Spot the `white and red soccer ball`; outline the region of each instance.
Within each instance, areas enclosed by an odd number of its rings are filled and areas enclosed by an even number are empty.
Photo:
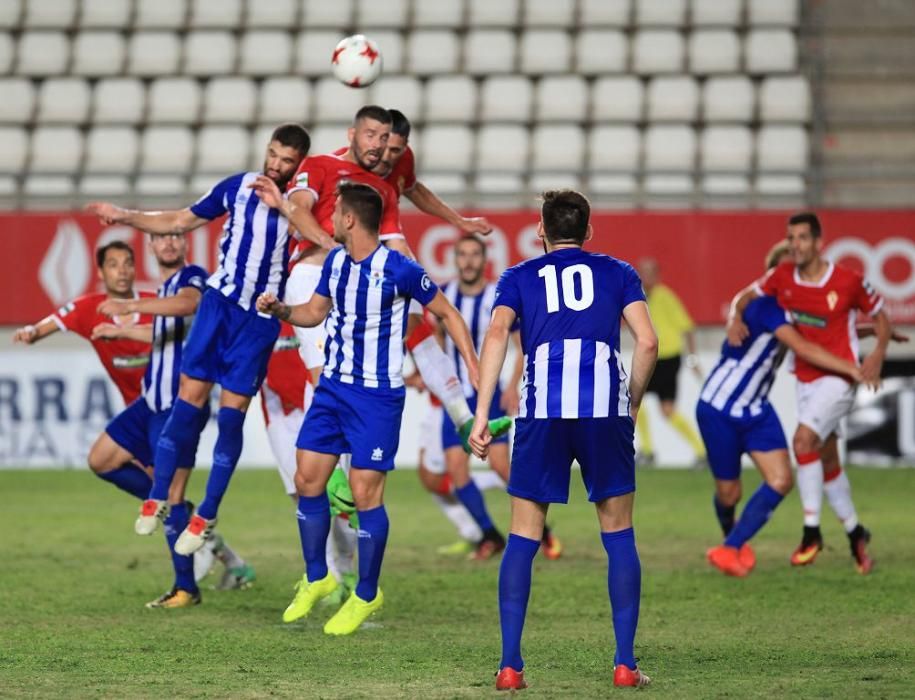
[[[356,88],[366,87],[373,83],[380,75],[382,68],[383,60],[377,43],[363,35],[359,34],[344,38],[337,45],[333,53],[331,62],[333,71],[336,78],[346,85]]]

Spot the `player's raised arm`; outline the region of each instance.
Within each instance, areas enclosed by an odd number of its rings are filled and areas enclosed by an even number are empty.
[[[273,293],[264,293],[259,296],[256,303],[256,307],[259,312],[269,314],[294,326],[307,327],[317,326],[325,320],[332,306],[332,299],[315,292],[309,301],[305,303],[291,306],[279,301]]]
[[[14,343],[20,343],[30,345],[60,330],[51,315],[34,324],[29,324],[18,329],[14,333],[12,339]]]
[[[490,324],[485,335],[481,350],[480,371],[480,380],[474,424],[469,440],[474,453],[481,457],[485,457],[492,438],[488,429],[489,412],[493,396],[498,383],[511,335],[511,330],[516,318],[515,311],[508,306],[494,306]]]
[[[636,343],[633,355],[630,382],[629,386],[631,414],[634,421],[636,417],[646,388],[652,376],[657,359],[658,349],[658,340],[645,301],[636,301],[627,305],[623,310],[623,316]]]
[[[727,339],[730,345],[737,347],[748,337],[749,333],[748,329],[742,318],[744,311],[749,303],[760,295],[760,291],[756,283],[748,286],[739,292],[733,298],[730,304],[726,328]]]
[[[92,330],[90,338],[93,341],[101,339],[110,340],[120,339],[127,340],[132,340],[145,343],[152,343],[153,337],[153,327],[150,325],[122,326],[112,323],[102,323],[95,326]]]
[[[196,229],[208,220],[195,214],[190,207],[178,210],[158,211],[150,211],[130,210],[105,202],[90,202],[85,208],[87,212],[97,215],[106,225],[117,224],[126,224],[144,232],[161,234],[178,233],[184,233]]]
[[[775,337],[803,360],[827,370],[841,374],[856,382],[861,382],[865,380],[860,368],[848,361],[840,358],[827,351],[822,347],[803,338],[794,327],[789,324],[784,324],[774,331]]]
[[[417,208],[424,212],[437,217],[453,225],[466,235],[477,234],[488,235],[492,230],[492,226],[485,218],[479,217],[468,218],[462,216],[421,182],[417,181],[411,189],[403,193]]]
[[[470,381],[474,388],[479,388],[479,369],[478,360],[468,328],[461,314],[441,292],[437,291],[433,299],[424,306],[438,318],[447,333],[452,339],[458,351],[466,364]]]
[[[328,251],[335,246],[333,239],[322,229],[312,213],[312,209],[315,202],[315,196],[310,190],[298,190],[291,193],[288,198],[283,196],[277,185],[271,178],[261,175],[249,186],[257,192],[259,198],[267,205],[278,210],[290,223],[295,229],[300,237]]]
[[[126,300],[118,299],[107,299],[98,306],[98,313],[113,317],[119,315],[137,313],[160,316],[177,317],[192,316],[196,311],[202,295],[200,291],[193,287],[183,287],[175,295],[161,298],[153,297]]]

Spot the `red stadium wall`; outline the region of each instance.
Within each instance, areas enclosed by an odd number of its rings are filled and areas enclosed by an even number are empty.
[[[645,255],[657,258],[666,282],[678,292],[699,324],[721,324],[726,302],[739,289],[763,273],[764,253],[783,235],[786,212],[689,212],[599,212],[592,217],[595,234],[589,248],[634,262]],[[73,297],[97,288],[93,251],[100,242],[116,238],[127,240],[137,251],[144,250],[142,235],[129,227],[101,225],[96,218],[73,212],[0,213],[0,324],[18,324],[36,320]],[[828,254],[864,272],[886,299],[888,311],[897,323],[915,324],[915,211],[847,211],[821,211]],[[496,212],[488,215],[496,230],[489,240],[493,274],[541,251],[536,234],[537,212]],[[435,279],[449,277],[449,249],[457,235],[456,230],[431,217],[412,213],[403,215],[404,230],[419,259]],[[220,221],[192,234],[191,261],[213,269]],[[138,285],[155,288],[156,264],[147,251],[138,261]]]

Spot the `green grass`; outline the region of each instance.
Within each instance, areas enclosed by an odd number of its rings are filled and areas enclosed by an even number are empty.
[[[204,592],[204,605],[184,611],[150,611],[142,606],[170,585],[170,569],[161,535],[147,540],[131,533],[135,505],[108,485],[81,472],[0,472],[0,697],[233,697],[492,697],[500,646],[496,593],[498,564],[442,560],[434,555],[434,546],[452,541],[454,535],[409,470],[393,474],[388,489],[391,534],[382,580],[387,605],[370,627],[349,638],[330,639],[320,631],[328,613],[320,609],[303,623],[284,626],[279,619],[302,567],[294,518],[277,476],[268,471],[238,472],[223,507],[223,533],[258,569],[257,587],[245,592]],[[891,698],[915,696],[915,507],[915,470],[851,470],[862,519],[873,531],[876,569],[868,578],[854,573],[844,534],[830,517],[823,527],[828,546],[813,567],[793,571],[786,562],[799,537],[799,503],[792,494],[757,539],[758,569],[744,581],[723,577],[705,563],[703,551],[717,540],[707,473],[640,471],[635,523],[643,569],[643,599],[636,653],[655,684],[646,692],[655,697],[756,697]],[[554,508],[551,518],[567,549],[559,563],[537,559],[524,644],[529,687],[524,697],[602,697],[611,692],[612,633],[606,591],[606,564],[593,511],[576,483],[572,505]],[[507,497],[489,491],[488,500],[499,522],[507,523]],[[191,490],[197,496],[203,485],[199,475]],[[757,479],[746,477],[747,493]]]

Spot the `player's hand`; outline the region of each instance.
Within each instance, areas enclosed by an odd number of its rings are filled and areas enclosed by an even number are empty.
[[[110,299],[106,299],[99,304],[97,308],[98,313],[104,315],[111,317],[132,313],[128,305],[131,300]]]
[[[504,411],[506,415],[515,416],[519,413],[520,400],[520,396],[516,387],[507,387],[502,393],[500,401],[500,408]]]
[[[486,218],[482,217],[474,217],[466,218],[460,220],[458,227],[464,235],[468,235],[479,234],[484,236],[490,234],[493,228]]]
[[[730,346],[739,347],[749,335],[749,331],[746,325],[740,317],[733,316],[728,319],[726,330],[727,340]]]
[[[273,293],[267,292],[260,294],[256,301],[257,312],[269,314],[275,316],[279,316],[281,310],[284,305]]]
[[[404,377],[404,382],[406,386],[414,388],[419,392],[423,392],[426,390],[426,386],[422,379],[420,372],[414,372],[411,374]]]
[[[28,325],[18,329],[14,333],[12,339],[14,343],[21,343],[30,345],[37,340],[38,332],[37,328],[33,325]]]
[[[102,323],[97,325],[92,329],[91,340],[106,339],[116,339],[121,337],[122,328],[112,323]]]
[[[261,201],[271,208],[278,209],[282,207],[284,200],[283,196],[274,180],[264,175],[260,175],[248,186],[253,189]]]
[[[909,342],[910,338],[909,336],[893,329],[890,339],[895,342],[901,343],[905,343]]]
[[[84,207],[86,211],[97,216],[107,225],[123,222],[126,217],[126,210],[115,205],[105,202],[91,202]]]
[[[485,459],[488,454],[489,448],[492,438],[488,425],[488,418],[485,416],[482,417],[476,416],[474,422],[468,441],[474,454],[481,459]]]
[[[852,379],[852,381],[858,384],[862,384],[866,382],[863,373],[859,367],[855,366],[848,372],[848,376]]]
[[[876,391],[882,384],[881,374],[883,361],[883,354],[876,352],[872,352],[864,358],[860,368],[863,378],[863,382],[870,388]]]

